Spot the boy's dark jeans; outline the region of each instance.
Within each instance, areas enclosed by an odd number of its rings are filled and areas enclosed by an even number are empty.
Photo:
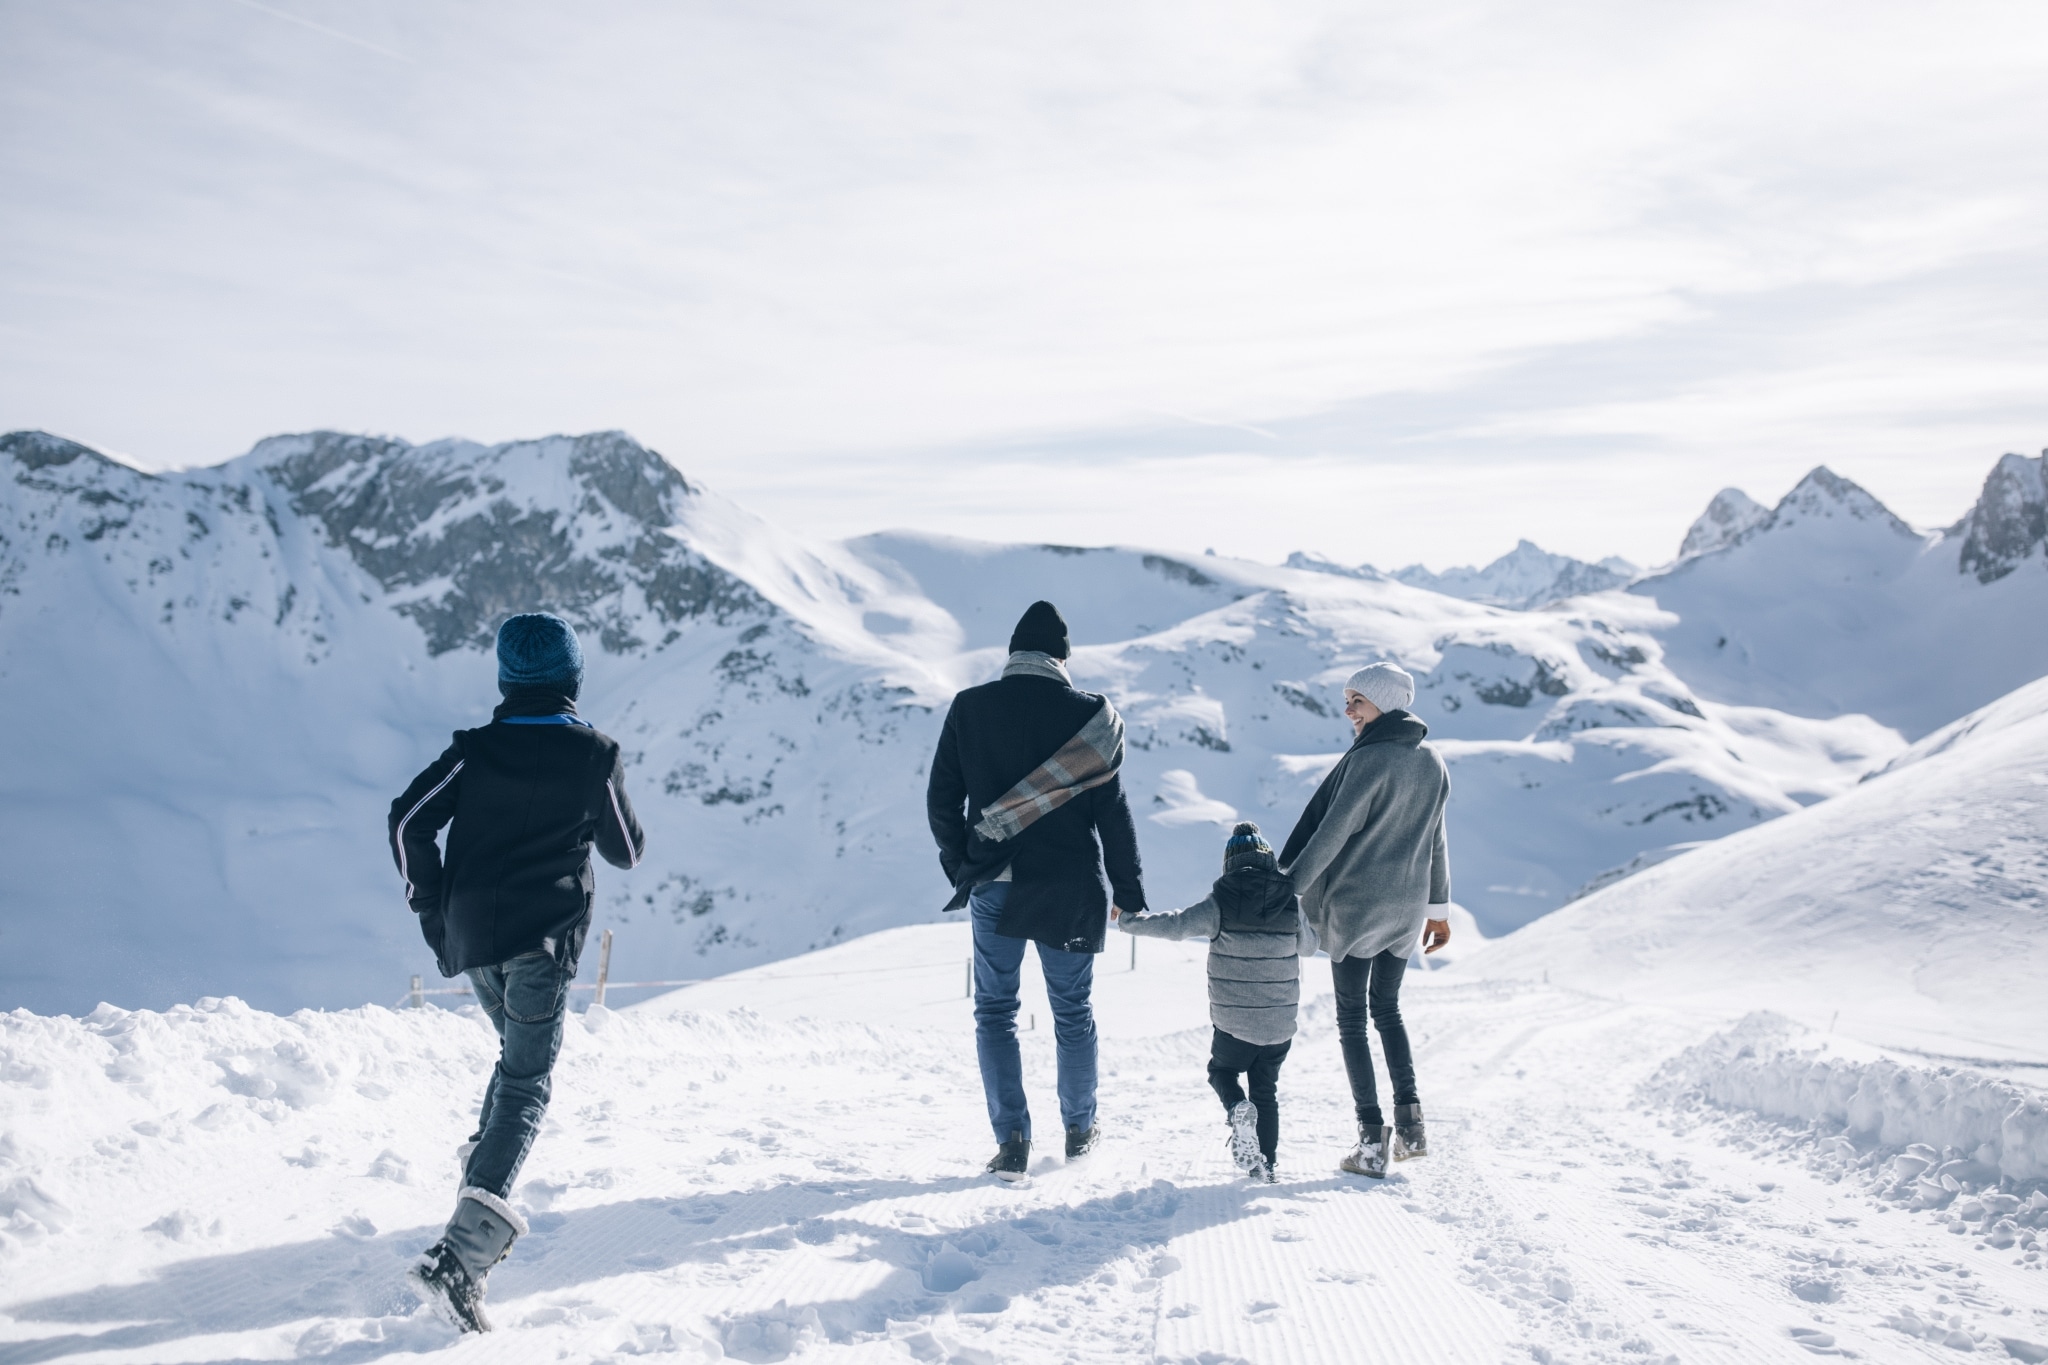
[[[1214,1030],[1207,1078],[1228,1112],[1247,1097],[1237,1078],[1241,1072],[1247,1075],[1251,1099],[1257,1115],[1256,1128],[1260,1149],[1270,1170],[1276,1158],[1278,1129],[1277,1077],[1291,1046],[1291,1040],[1271,1045],[1250,1044],[1218,1028]]]
[[[1368,1041],[1368,1022],[1379,1031],[1396,1105],[1419,1104],[1412,1050],[1399,1007],[1399,990],[1408,960],[1405,953],[1391,949],[1370,958],[1344,958],[1332,963],[1337,1029],[1359,1123],[1376,1128],[1384,1123]]]
[[[482,1189],[508,1200],[514,1182],[544,1118],[551,1094],[551,1072],[561,1044],[568,989],[575,972],[545,952],[532,952],[493,966],[471,969],[468,973],[474,992],[501,1037],[501,1055],[485,1091],[471,1153],[465,1167],[462,1186]]]

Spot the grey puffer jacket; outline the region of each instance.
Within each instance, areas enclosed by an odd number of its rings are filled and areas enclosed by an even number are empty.
[[[1408,712],[1395,709],[1369,723],[1319,787],[1278,858],[1300,891],[1304,915],[1332,959],[1375,956],[1392,948],[1413,952],[1431,907],[1451,900],[1444,812],[1450,789],[1447,767],[1434,747],[1424,742],[1428,726]]]
[[[1208,897],[1185,909],[1123,916],[1117,923],[1130,934],[1171,939],[1209,938],[1207,968],[1211,1018],[1216,1028],[1248,1043],[1264,1046],[1287,1042],[1296,1032],[1300,987],[1299,957],[1315,953],[1316,939],[1301,913],[1291,880],[1278,871],[1270,854],[1246,858],[1216,881]]]

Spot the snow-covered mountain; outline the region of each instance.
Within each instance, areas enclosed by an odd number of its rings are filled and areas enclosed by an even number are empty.
[[[1385,574],[1370,565],[1344,566],[1317,555],[1297,552],[1288,558],[1287,566],[1371,580],[1386,579],[1475,602],[1527,610],[1565,599],[1624,586],[1639,574],[1639,567],[1616,555],[1592,563],[1549,552],[1523,538],[1514,549],[1480,569],[1461,565],[1436,574],[1418,563]]]
[[[22,723],[0,781],[0,843],[18,871],[4,899],[8,1003],[79,1011],[102,997],[145,1005],[231,992],[273,1007],[393,998],[430,962],[399,902],[383,844],[384,807],[414,771],[495,701],[490,633],[506,612],[547,606],[573,619],[591,644],[585,712],[625,743],[652,850],[633,875],[599,874],[602,922],[621,931],[618,977],[698,977],[933,916],[944,895],[922,813],[923,767],[951,692],[995,674],[1015,615],[1037,596],[1059,601],[1074,629],[1077,681],[1113,694],[1130,728],[1128,776],[1155,901],[1184,903],[1207,885],[1227,821],[1252,817],[1282,835],[1349,736],[1336,705],[1342,679],[1363,660],[1393,656],[1419,674],[1418,706],[1454,764],[1457,897],[1495,934],[1552,909],[1595,875],[1654,850],[1749,827],[1847,789],[1904,747],[1887,725],[1810,702],[1775,709],[1740,677],[1703,698],[1665,648],[1690,648],[1692,620],[1659,594],[1604,592],[1524,613],[1387,580],[1135,549],[982,544],[899,532],[819,545],[779,532],[618,433],[483,446],[318,434],[275,438],[218,468],[149,476],[66,440],[21,432],[0,441],[0,689]],[[1671,586],[1796,538],[1781,509],[1772,522],[1651,582]],[[2013,594],[1968,576],[1957,591]]]
[[[1705,697],[1813,715],[1861,712],[1916,738],[2048,671],[2048,564],[2043,460],[2008,454],[1996,462],[1971,513],[1951,528],[1915,530],[1860,487],[1822,467],[1814,470],[1765,515],[1736,490],[1724,491],[1686,537],[1687,555],[1672,567],[1636,581],[1628,591],[1653,600],[1677,619],[1657,632],[1668,664]]]

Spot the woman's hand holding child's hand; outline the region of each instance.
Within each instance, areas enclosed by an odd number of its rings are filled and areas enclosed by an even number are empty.
[[[1423,940],[1425,954],[1433,953],[1449,942],[1451,935],[1448,919],[1431,919],[1426,921]]]

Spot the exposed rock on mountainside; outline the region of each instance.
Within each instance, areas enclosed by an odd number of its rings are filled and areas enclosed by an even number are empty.
[[[2048,544],[2048,451],[2033,461],[2015,454],[2003,455],[1988,477],[1977,504],[1951,534],[1960,536],[1959,565],[1983,583],[1991,583],[2011,573]]]
[[[757,593],[666,534],[695,491],[675,468],[618,431],[489,448],[453,441],[418,448],[392,440],[327,433],[266,439],[249,456],[290,495],[293,509],[318,521],[328,540],[399,600],[395,609],[419,623],[435,656],[461,646],[488,647],[498,621],[529,603],[544,602],[582,628],[599,632],[605,650],[620,654],[645,647],[635,621],[649,613],[671,641],[678,623],[708,615],[721,623],[771,610]],[[517,500],[507,491],[539,468],[562,480],[558,505]]]
[[[1717,493],[1706,510],[1690,527],[1680,547],[1679,556],[1681,560],[1722,548],[1734,542],[1769,518],[1771,512],[1739,489],[1730,487]]]

